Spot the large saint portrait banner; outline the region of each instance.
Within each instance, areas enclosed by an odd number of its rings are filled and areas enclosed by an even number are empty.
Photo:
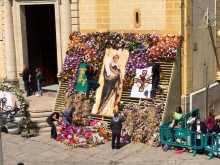
[[[118,106],[117,105],[121,98],[122,93],[123,81],[125,73],[125,66],[127,62],[129,55],[129,54],[128,50],[120,50],[122,49],[117,50],[110,48],[111,49],[106,49],[100,76],[99,79],[100,86],[97,90],[96,95],[96,101],[94,105],[92,110],[92,114],[96,114],[98,115],[111,117],[113,116],[113,112],[118,110]]]
[[[86,92],[87,90],[87,78],[85,72],[87,64],[85,63],[81,63],[80,66],[78,73],[78,75],[76,89],[77,92]]]
[[[132,88],[130,97],[139,98],[143,98],[145,99],[150,98],[150,92],[152,88],[151,80],[148,80],[148,78],[152,71],[152,66],[147,68],[141,69],[136,69],[136,75],[134,79],[134,84]]]

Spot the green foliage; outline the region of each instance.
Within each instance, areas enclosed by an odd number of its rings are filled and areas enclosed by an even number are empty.
[[[37,135],[37,131],[38,129],[35,123],[30,119],[31,117],[30,112],[28,110],[29,106],[29,102],[25,99],[23,95],[25,93],[21,89],[11,84],[7,83],[5,83],[4,81],[0,83],[0,90],[2,91],[6,91],[11,93],[16,96],[20,104],[20,106],[18,108],[21,110],[19,111],[23,117],[23,121],[21,125],[21,135],[24,137],[30,137],[35,136]],[[15,104],[15,107],[17,107],[17,104]]]

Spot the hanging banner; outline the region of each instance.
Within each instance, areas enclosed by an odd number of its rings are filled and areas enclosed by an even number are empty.
[[[87,90],[87,78],[85,72],[87,64],[85,63],[81,63],[80,66],[78,73],[78,75],[76,87],[76,91],[79,92],[86,92]]]
[[[124,79],[125,71],[125,66],[127,62],[129,54],[128,50],[120,50],[122,49],[117,50],[110,48],[112,49],[106,49],[105,55],[101,72],[99,79],[100,86],[97,90],[96,95],[96,101],[93,107],[92,112],[93,114],[97,114],[103,116],[107,116],[111,117],[113,116],[113,112],[118,110],[118,106],[117,105],[120,101],[122,93],[123,79]]]
[[[132,88],[130,97],[138,98],[142,98],[145,99],[150,98],[150,92],[152,88],[151,80],[147,80],[147,79],[151,73],[152,71],[152,66],[147,68],[141,69],[136,69],[136,75],[134,79],[134,84]]]

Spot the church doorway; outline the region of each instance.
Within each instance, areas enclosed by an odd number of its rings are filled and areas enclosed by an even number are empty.
[[[58,83],[57,76],[57,51],[56,38],[55,15],[55,10],[53,4],[49,4],[45,5],[25,5],[25,14],[27,41],[28,63],[32,76],[32,88],[36,88],[35,72],[36,68],[40,67],[43,73],[43,77],[42,86],[46,86]]]

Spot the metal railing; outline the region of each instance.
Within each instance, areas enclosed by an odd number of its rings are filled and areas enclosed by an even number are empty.
[[[220,155],[220,135],[218,134],[213,134],[207,133],[205,137],[205,142],[206,140],[205,146],[205,150],[209,151],[210,153],[209,160],[210,160],[215,156],[213,155],[218,155],[216,154]]]
[[[166,151],[172,146],[176,147],[180,147],[188,149],[193,149],[193,155],[191,156],[195,156],[197,154],[197,150],[200,150],[204,148],[206,151],[210,152],[210,155],[208,159],[211,160],[214,156],[215,155],[219,154],[220,156],[220,135],[218,134],[214,134],[206,133],[208,134],[199,133],[189,130],[189,126],[187,125],[187,121],[190,117],[192,113],[187,113],[189,114],[184,115],[182,119],[181,124],[182,128],[168,128],[171,123],[171,121],[163,124],[160,126],[160,139],[161,141],[164,145],[163,149]],[[199,109],[195,109],[191,112],[195,111],[197,115],[197,117],[200,117],[200,114]]]

